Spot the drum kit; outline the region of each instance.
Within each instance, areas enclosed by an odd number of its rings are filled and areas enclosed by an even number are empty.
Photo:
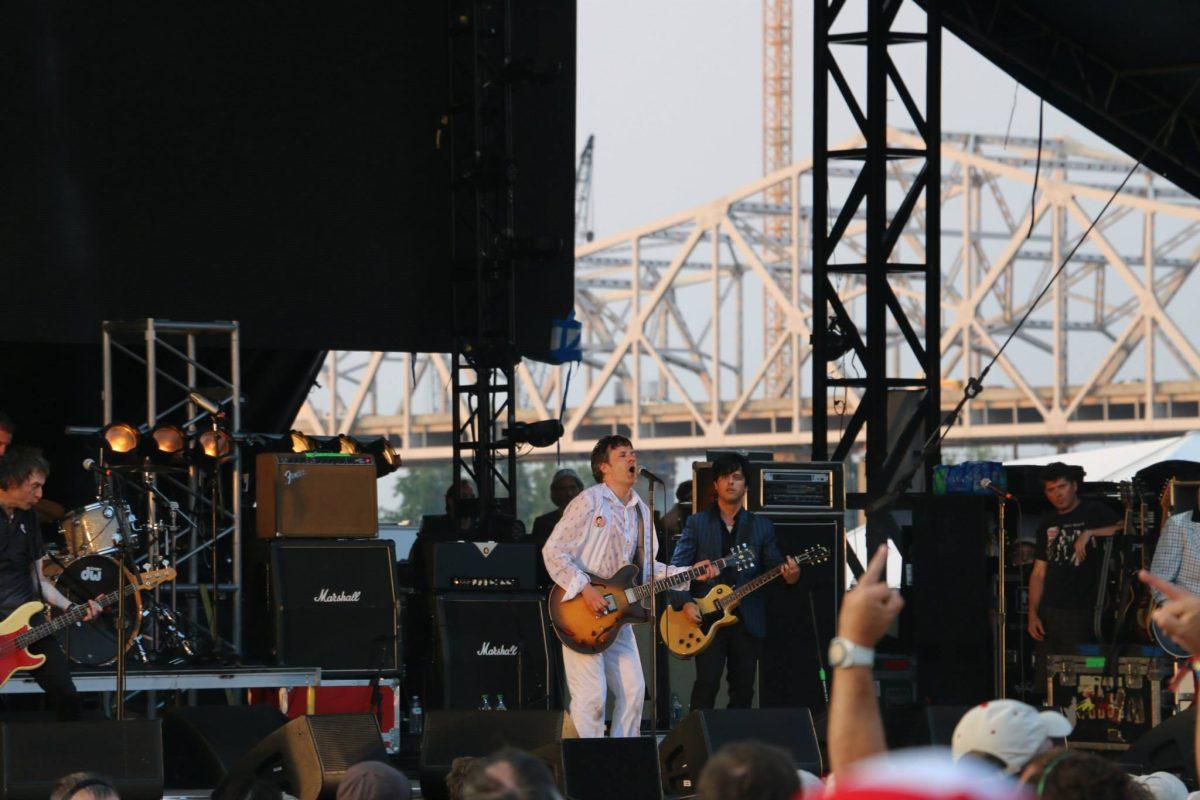
[[[173,541],[179,529],[174,512],[167,521],[144,526],[110,483],[106,482],[97,502],[57,515],[57,528],[63,542],[58,552],[51,551],[43,571],[60,592],[76,603],[116,589],[123,569],[125,582],[134,582],[131,570],[139,560],[154,568],[168,565],[157,546],[163,541]],[[115,610],[90,622],[72,625],[57,634],[67,658],[78,665],[103,666],[113,664],[122,650],[140,663],[187,663],[206,657],[212,650],[211,641],[190,626],[176,611],[147,592],[135,591],[125,606],[125,642],[119,651]],[[112,469],[143,473],[148,468],[163,471],[156,465],[144,464]],[[149,636],[143,628],[152,620],[157,635]],[[146,544],[144,558],[137,555]]]

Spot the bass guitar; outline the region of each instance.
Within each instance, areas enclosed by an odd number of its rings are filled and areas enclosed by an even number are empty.
[[[708,647],[720,629],[739,621],[733,612],[745,597],[762,588],[781,575],[785,564],[780,564],[736,589],[724,584],[717,584],[702,598],[696,600],[701,616],[700,625],[693,623],[682,609],[678,610],[668,607],[660,619],[659,630],[664,643],[672,654],[683,659],[689,659],[702,652]],[[800,565],[817,564],[829,559],[829,549],[823,545],[817,545],[794,554],[793,559]]]
[[[635,585],[639,572],[638,566],[630,564],[619,569],[612,577],[602,578],[585,572],[590,584],[599,591],[606,604],[606,612],[599,616],[589,608],[580,594],[569,600],[563,600],[564,590],[559,586],[553,586],[549,596],[548,610],[552,628],[565,647],[583,654],[595,654],[603,652],[614,642],[623,624],[650,622],[650,613],[646,603],[652,595],[687,584],[692,579],[703,573],[705,569],[694,567],[674,575],[644,584]],[[736,547],[725,557],[712,562],[718,571],[732,566],[740,571],[754,566],[753,554],[744,544]]]
[[[18,607],[0,623],[0,688],[4,685],[15,672],[38,669],[45,661],[46,656],[29,652],[28,647],[38,641],[84,619],[90,609],[87,603],[78,604],[50,621],[35,627],[30,627],[30,618],[43,610],[42,602],[32,601]],[[148,589],[175,579],[176,571],[168,567],[138,574],[136,582],[127,584],[123,592],[128,596],[136,590]],[[118,589],[94,600],[103,608],[113,605],[118,599]]]

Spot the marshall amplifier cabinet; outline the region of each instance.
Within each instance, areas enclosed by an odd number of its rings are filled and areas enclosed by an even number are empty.
[[[259,538],[373,538],[378,534],[376,485],[377,473],[372,456],[311,453],[303,454],[273,454],[259,454],[256,458],[256,530]]]
[[[432,574],[427,577],[427,585],[438,591],[493,591],[504,590],[537,591],[535,546],[529,543],[467,542],[439,542],[433,545]]]
[[[447,593],[438,595],[435,600],[436,634],[435,668],[431,677],[435,684],[429,697],[445,709],[479,709],[484,694],[493,708],[502,696],[506,709],[561,709],[557,677],[561,671],[561,649],[547,625],[544,598],[539,594],[478,594]]]
[[[284,666],[320,667],[323,671],[392,672],[398,670],[399,652],[394,550],[390,540],[335,542],[306,541],[270,542],[265,577],[271,614],[265,631],[275,663]]]

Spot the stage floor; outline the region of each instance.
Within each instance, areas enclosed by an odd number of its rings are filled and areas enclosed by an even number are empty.
[[[289,668],[258,666],[154,667],[132,666],[126,671],[126,691],[164,691],[210,689],[290,688],[322,685],[322,671],[318,668]],[[74,670],[72,677],[79,692],[113,692],[116,688],[116,671],[107,669]],[[16,674],[0,689],[0,693],[17,694],[41,693],[41,689],[29,674],[21,672]]]

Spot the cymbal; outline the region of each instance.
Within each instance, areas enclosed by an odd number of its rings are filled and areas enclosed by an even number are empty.
[[[180,465],[176,465],[146,463],[144,464],[116,465],[107,467],[115,472],[143,474],[181,473],[187,471],[186,467]]]
[[[37,515],[40,522],[51,523],[66,515],[66,509],[60,504],[52,500],[43,498],[35,504],[34,510]]]

